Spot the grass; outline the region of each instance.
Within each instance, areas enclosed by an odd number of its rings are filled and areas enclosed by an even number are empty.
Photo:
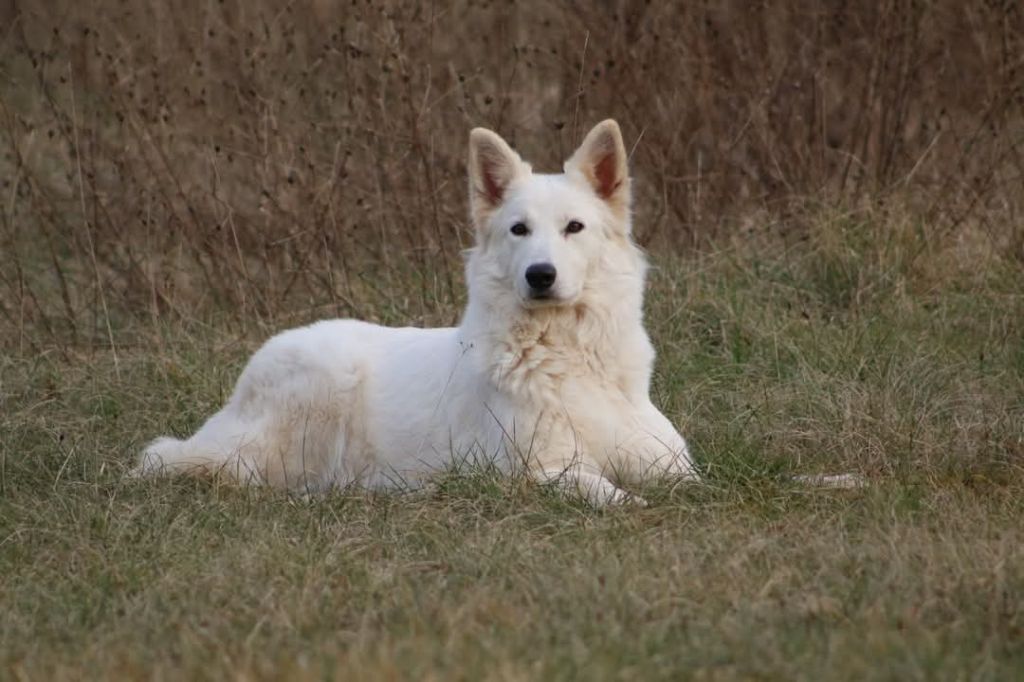
[[[702,485],[645,489],[650,507],[595,511],[526,482],[476,470],[446,472],[431,489],[404,496],[347,491],[312,499],[188,480],[128,481],[121,476],[141,443],[159,433],[187,433],[222,402],[248,354],[267,332],[208,317],[178,325],[129,319],[113,331],[118,350],[52,346],[6,355],[0,369],[0,675],[17,679],[149,678],[236,679],[1012,679],[1024,671],[1024,548],[1020,520],[1024,505],[1024,271],[981,236],[941,243],[908,218],[882,213],[823,214],[800,242],[765,234],[694,256],[657,258],[648,299],[648,323],[659,354],[654,399],[691,439],[708,481]],[[872,484],[858,491],[809,490],[789,482],[788,473],[863,472]],[[399,322],[421,308],[418,290],[410,287],[369,313]]]

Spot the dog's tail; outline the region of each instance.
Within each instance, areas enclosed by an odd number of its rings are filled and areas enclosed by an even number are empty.
[[[207,453],[200,453],[190,441],[185,441],[171,437],[160,437],[148,444],[143,450],[136,465],[129,473],[130,477],[137,478],[160,475],[175,475],[179,474],[206,475],[215,473],[227,463],[221,458],[216,458]]]

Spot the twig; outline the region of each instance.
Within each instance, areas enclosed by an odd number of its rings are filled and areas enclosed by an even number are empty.
[[[82,219],[86,229],[86,236],[97,288],[105,318],[105,323],[114,363],[115,373],[119,381],[121,377],[117,350],[115,345],[103,283],[99,270],[96,255],[91,223],[87,217],[85,201],[78,131],[73,68],[69,60],[68,65],[73,134],[79,196]]]
[[[582,88],[586,54],[589,43],[589,31],[587,31],[583,48],[578,78],[577,90],[575,94],[575,106],[573,118],[573,140],[578,140],[578,122],[579,106],[583,91]]]

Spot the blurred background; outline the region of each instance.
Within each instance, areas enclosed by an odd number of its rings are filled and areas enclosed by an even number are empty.
[[[0,335],[9,348],[103,343],[139,319],[175,320],[220,313],[228,324],[277,326],[316,316],[347,315],[407,322],[454,322],[462,295],[460,251],[473,241],[467,222],[464,161],[469,128],[485,125],[502,134],[539,170],[557,170],[591,124],[611,116],[622,124],[636,177],[636,239],[659,257],[703,252],[741,241],[788,244],[812,237],[822,210],[901,212],[932,242],[957,244],[969,234],[1012,260],[1024,261],[1021,203],[1024,186],[1024,10],[1016,1],[760,2],[430,2],[217,0],[208,2],[42,1],[0,0],[0,323],[14,333]]]

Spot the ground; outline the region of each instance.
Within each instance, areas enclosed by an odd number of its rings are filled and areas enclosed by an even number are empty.
[[[687,256],[655,256],[646,317],[658,355],[653,398],[689,437],[707,482],[643,490],[650,506],[596,511],[533,484],[480,470],[448,471],[423,493],[389,495],[347,491],[313,499],[189,480],[130,481],[123,476],[141,444],[160,433],[186,434],[225,399],[246,357],[272,329],[244,329],[222,316],[127,322],[110,330],[115,345],[86,347],[45,343],[8,328],[0,378],[0,672],[14,679],[158,678],[163,679],[857,679],[1012,679],[1024,668],[1024,547],[1020,522],[1024,487],[1024,277],[1021,266],[981,233],[939,242],[919,223],[892,213],[829,213],[797,240],[755,234]],[[790,473],[849,472],[865,474],[871,485],[851,492],[810,489],[791,482]],[[401,323],[401,307],[371,308],[376,318]],[[439,305],[452,318],[460,305],[455,299]]]

